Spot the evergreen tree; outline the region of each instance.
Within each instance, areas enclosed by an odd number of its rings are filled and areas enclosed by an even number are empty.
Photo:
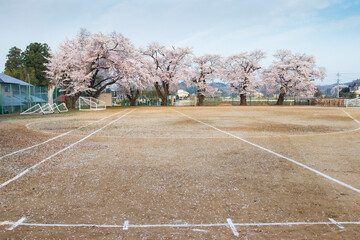
[[[37,86],[47,86],[49,81],[44,71],[47,70],[45,63],[48,63],[47,59],[50,55],[49,53],[50,49],[46,43],[43,44],[39,43],[32,43],[27,46],[25,52],[16,47],[12,47],[7,55],[7,60],[5,64],[5,69],[4,73],[8,75],[26,82],[28,82],[30,76],[30,83]]]
[[[7,55],[7,60],[5,64],[5,69],[4,73],[15,78],[20,79],[21,79],[21,71],[23,67],[23,61],[22,50],[14,46],[10,49],[8,54]]]
[[[47,69],[45,65],[48,62],[46,58],[50,57],[49,50],[50,52],[50,50],[49,46],[45,43],[43,44],[35,42],[28,45],[26,49],[23,53],[23,62],[25,67],[29,69],[34,69],[35,73],[35,79],[31,79],[32,84],[34,85],[43,86],[47,86],[49,81],[46,76],[45,72]]]

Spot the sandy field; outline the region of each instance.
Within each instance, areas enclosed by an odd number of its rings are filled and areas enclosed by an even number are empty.
[[[76,112],[39,116],[0,117],[0,202],[0,239],[360,239],[360,109],[308,107],[222,107],[154,107],[122,108],[91,112]]]

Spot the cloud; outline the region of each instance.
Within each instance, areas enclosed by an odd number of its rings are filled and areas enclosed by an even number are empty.
[[[92,0],[82,1],[64,0],[60,1],[50,0],[14,0],[10,1],[0,0],[0,7],[2,11],[0,18],[0,26],[4,37],[0,38],[0,70],[3,69],[6,54],[12,46],[17,46],[23,49],[30,43],[35,41],[48,43],[54,50],[64,39],[74,37],[82,26],[93,32],[100,32],[109,33],[113,31],[121,32],[132,40],[137,46],[145,46],[149,43],[155,41],[170,46],[175,45],[193,47],[195,54],[214,53],[228,55],[257,48],[265,49],[270,56],[277,48],[289,48],[295,51],[305,51],[315,55],[320,60],[326,60],[326,64],[330,66],[338,65],[336,57],[343,58],[342,52],[348,53],[351,48],[358,49],[355,39],[359,38],[359,14],[354,9],[351,16],[346,15],[347,11],[359,5],[354,5],[352,1],[330,0],[255,0],[251,1],[225,0],[220,1],[214,0],[110,0],[98,1]],[[359,62],[353,51],[339,68],[354,67],[354,62]],[[334,54],[329,54],[329,49],[333,49]],[[342,46],[341,42],[345,42],[347,46]]]

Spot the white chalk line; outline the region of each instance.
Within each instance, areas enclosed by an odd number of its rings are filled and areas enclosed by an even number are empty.
[[[47,143],[56,139],[64,136],[70,134],[70,133],[81,129],[96,123],[104,120],[118,114],[122,112],[121,110],[120,112],[118,112],[109,116],[105,117],[101,119],[90,123],[72,130],[59,135],[49,139],[43,142],[27,147],[13,152],[0,157],[0,160],[6,157],[11,156],[18,153],[34,148]]]
[[[201,229],[192,229],[192,231],[199,232],[209,232],[207,230]]]
[[[341,229],[344,229],[344,227],[332,218],[329,218],[329,220]]]
[[[360,121],[352,117],[349,113],[344,110],[342,110],[346,115],[359,124],[360,124]]]
[[[127,220],[126,220],[123,225],[123,230],[128,230],[129,225],[129,221]]]
[[[98,132],[102,130],[108,126],[119,120],[132,112],[136,110],[134,109],[124,114],[118,118],[108,123],[102,127],[96,130],[90,134],[83,138],[60,150],[57,152],[46,158],[32,166],[28,168],[16,176],[5,182],[0,185],[0,189],[1,188],[16,180],[30,171],[34,169],[43,163],[47,161],[57,155],[69,149],[79,143],[85,140]]]
[[[198,122],[216,130],[223,133],[249,144],[260,149],[272,154],[281,158],[289,161],[295,164],[304,168],[332,181],[341,185],[358,193],[360,193],[360,190],[352,186],[334,178],[330,177],[330,176],[325,174],[306,165],[296,161],[281,154],[275,152],[271,150],[254,143],[230,133],[222,130],[211,125],[191,117],[181,112],[171,109],[174,111],[188,118]]]
[[[332,132],[320,133],[306,134],[280,135],[274,135],[274,134],[266,136],[267,135],[253,136],[254,135],[249,136],[245,136],[243,137],[256,138],[267,138],[288,137],[306,137],[313,136],[332,135],[336,135],[349,133],[359,131],[360,127],[357,128],[348,130]],[[126,138],[133,139],[131,138],[142,139],[228,139],[224,137],[132,137],[112,136],[107,136],[110,138]],[[360,122],[352,117],[352,116],[343,110],[341,111],[343,111],[354,121],[359,124],[360,124]]]
[[[127,227],[128,229],[124,229],[124,225],[108,224],[67,224],[45,223],[31,223],[23,222],[1,221],[0,225],[13,225],[18,222],[18,226],[48,227],[87,227],[110,228],[118,228],[122,229],[127,230],[130,228],[181,228],[212,227],[229,227],[229,222],[224,223],[196,224],[152,224],[148,225],[128,224]],[[245,227],[250,226],[290,226],[313,225],[360,225],[360,222],[346,221],[341,222],[337,221],[327,221],[329,222],[323,221],[325,222],[279,222],[257,223],[232,223],[233,226]]]
[[[237,232],[236,228],[233,223],[231,219],[229,218],[227,218],[227,222],[234,235],[238,237],[239,235],[238,230]]]
[[[13,222],[13,224],[8,228],[7,229],[7,230],[11,230],[15,229],[15,228],[26,220],[26,217],[24,217],[20,218],[17,222]]]
[[[267,138],[288,137],[310,137],[314,136],[333,135],[337,135],[349,133],[359,131],[360,127],[358,128],[349,130],[333,132],[323,133],[309,134],[287,135],[283,135],[255,136],[245,136],[243,137],[248,137],[252,139],[257,138]],[[125,139],[230,139],[227,137],[204,137],[194,136],[196,137],[189,136],[163,137],[139,137],[133,136],[135,137],[119,136],[106,136],[106,138],[113,138],[118,139],[116,138]],[[77,136],[81,136],[83,135],[79,135]]]
[[[349,133],[358,131],[360,130],[360,126],[359,128],[349,130],[333,132],[322,133],[310,134],[286,135],[279,135],[257,136],[248,136],[248,137],[253,139],[256,138],[271,138],[288,137],[311,137],[316,136],[333,135],[337,135]]]
[[[190,137],[185,136],[185,137],[180,136],[168,137],[150,137],[152,136],[146,137],[141,137],[133,136],[135,137],[123,136],[99,136],[99,138],[103,137],[109,139],[113,138],[116,139],[232,139],[226,136],[224,137]]]
[[[322,133],[309,134],[287,135],[278,135],[264,136],[260,136],[250,137],[253,138],[261,138],[278,137],[301,137],[316,136],[329,135],[333,135],[344,134],[358,131],[360,130],[360,126],[359,128],[347,130],[341,131],[332,132]],[[357,123],[360,124],[360,121],[359,121],[354,118],[348,113],[344,110],[342,110],[343,112],[347,114],[347,116]]]
[[[349,130],[333,132],[323,133],[311,134],[295,135],[286,135],[289,137],[295,137],[310,136],[314,136],[331,135],[335,135],[348,133],[353,132],[360,130],[360,126],[359,128]],[[344,110],[342,110],[347,116],[360,125],[360,121],[359,121],[354,118],[348,113]]]

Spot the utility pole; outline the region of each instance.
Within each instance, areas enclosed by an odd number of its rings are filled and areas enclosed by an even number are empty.
[[[340,80],[340,74],[338,71],[337,76],[337,98],[339,98],[339,94],[340,88],[339,90]]]

